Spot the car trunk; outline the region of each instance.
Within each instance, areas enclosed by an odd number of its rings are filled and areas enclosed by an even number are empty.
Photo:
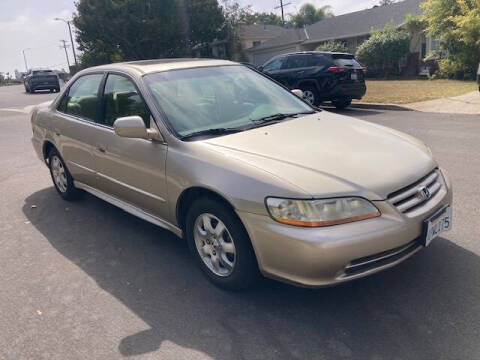
[[[58,80],[57,77],[57,75],[50,73],[39,73],[33,75],[32,80],[34,83],[41,84],[56,84]]]
[[[339,84],[353,84],[364,83],[365,77],[364,69],[360,63],[356,60],[355,60],[353,55],[349,54],[333,54],[332,57],[334,65],[330,68],[332,72],[334,72]]]

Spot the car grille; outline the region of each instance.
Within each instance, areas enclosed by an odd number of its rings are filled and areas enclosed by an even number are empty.
[[[404,259],[420,249],[422,246],[416,238],[415,240],[403,246],[383,252],[368,256],[356,259],[350,262],[345,268],[343,277],[349,277],[364,273],[371,270],[385,266]]]
[[[392,205],[396,207],[399,212],[406,213],[412,211],[421,205],[427,204],[444,185],[440,171],[436,169],[424,177],[412,184],[395,192],[390,194],[387,199]],[[424,188],[426,189],[429,196],[423,196],[420,190]]]

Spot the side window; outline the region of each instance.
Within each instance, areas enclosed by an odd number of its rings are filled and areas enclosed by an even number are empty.
[[[138,92],[136,88],[131,80],[121,75],[109,74],[105,85],[104,96],[104,115],[100,122],[111,127],[116,119],[120,117],[139,115],[143,119],[147,128],[150,128],[150,113],[147,106]]]
[[[288,59],[286,66],[287,69],[302,68],[310,66],[311,61],[308,61],[311,59],[311,55],[295,55],[293,56],[289,56]]]
[[[311,66],[326,66],[330,65],[331,62],[324,56],[322,55],[315,55],[317,56],[312,56],[312,62]]]
[[[285,57],[280,57],[270,62],[266,65],[264,66],[263,70],[266,71],[273,71],[281,69],[282,66],[285,59]]]
[[[62,99],[58,108],[58,110],[64,113],[76,116],[89,121],[95,121],[98,99],[98,93],[99,85],[103,77],[103,74],[92,74],[90,75],[86,75],[79,78],[74,82]]]

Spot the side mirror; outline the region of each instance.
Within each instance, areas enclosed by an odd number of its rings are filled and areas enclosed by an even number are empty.
[[[294,89],[290,91],[292,92],[292,93],[298,97],[302,99],[303,99],[304,95],[303,91],[299,89]]]
[[[116,135],[123,137],[130,138],[139,138],[143,139],[159,141],[163,141],[162,137],[158,131],[154,129],[147,129],[143,120],[140,116],[130,116],[126,117],[122,117],[116,119],[113,125],[114,129]]]

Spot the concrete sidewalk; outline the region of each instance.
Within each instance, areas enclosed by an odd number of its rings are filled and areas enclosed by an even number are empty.
[[[379,110],[410,111],[415,111],[433,113],[448,113],[480,115],[480,93],[476,91],[455,97],[438,99],[406,104],[373,103],[360,102],[356,101],[352,103],[351,107],[355,108]]]
[[[401,105],[412,110],[424,112],[437,113],[446,113],[469,114],[476,114],[480,115],[480,94],[477,90],[460,96],[413,103]]]

